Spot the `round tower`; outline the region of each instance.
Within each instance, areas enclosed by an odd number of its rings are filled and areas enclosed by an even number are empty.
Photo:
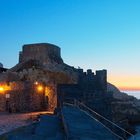
[[[50,62],[63,63],[63,61],[61,57],[61,49],[57,46],[52,44],[46,43],[39,43],[37,44],[28,44],[23,46],[22,50],[19,55],[19,63],[24,62],[31,60],[36,60],[43,64],[46,64]]]

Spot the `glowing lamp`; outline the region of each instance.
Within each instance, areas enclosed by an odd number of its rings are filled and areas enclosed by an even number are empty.
[[[39,92],[43,91],[43,86],[39,85],[37,88],[37,89]]]
[[[37,81],[33,84],[38,85],[38,82]]]
[[[3,92],[4,90],[4,88],[2,87],[0,87],[0,92]]]

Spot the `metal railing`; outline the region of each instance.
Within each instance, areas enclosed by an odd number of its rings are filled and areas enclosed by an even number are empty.
[[[135,140],[135,136],[131,133],[127,131],[123,128],[111,121],[106,118],[92,109],[81,102],[80,102],[77,100],[67,100],[67,101],[63,103],[63,105],[67,105],[76,107],[78,108],[93,119],[97,121],[105,128],[118,138],[122,140],[127,140],[128,136],[131,136],[132,138],[132,140]]]

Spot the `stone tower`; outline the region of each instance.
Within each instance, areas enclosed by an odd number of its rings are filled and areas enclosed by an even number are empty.
[[[19,55],[19,63],[25,62],[31,60],[36,60],[40,62],[42,64],[46,64],[51,62],[52,63],[54,62],[59,64],[63,63],[63,61],[61,57],[61,51],[59,47],[55,45],[47,43],[39,43],[37,44],[28,44],[23,46],[22,50]]]

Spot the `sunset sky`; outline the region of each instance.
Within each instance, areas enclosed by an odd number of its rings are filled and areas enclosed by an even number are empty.
[[[86,69],[90,68],[94,71],[100,69],[108,69],[108,81],[114,84],[121,89],[129,90],[134,89],[140,90],[140,20],[140,0],[0,0],[0,60],[4,65],[4,66],[9,68],[15,65],[18,61],[18,54],[21,49],[23,44],[45,42],[53,43],[61,47],[62,57],[66,63],[76,67],[80,67]]]

